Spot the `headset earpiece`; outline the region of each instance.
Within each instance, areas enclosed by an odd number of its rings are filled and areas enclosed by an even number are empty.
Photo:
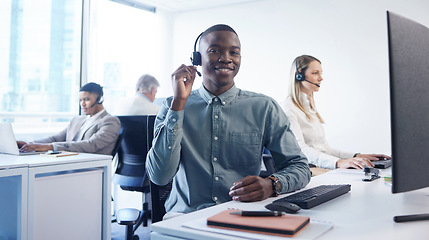
[[[204,32],[200,33],[202,34],[199,34],[194,44],[194,50],[192,55],[191,60],[193,66],[201,66],[202,63],[200,51],[199,53],[196,49],[196,48],[198,41]]]
[[[297,81],[301,81],[304,80],[304,76],[297,70],[296,79]]]
[[[191,62],[192,60],[192,65],[195,66],[201,66],[201,56],[200,52],[194,51],[192,55]]]
[[[306,78],[305,77],[303,74],[303,70],[302,68],[298,68],[298,60],[301,58],[299,57],[295,59],[295,63],[296,71],[295,79],[298,81],[302,81]]]
[[[96,100],[96,103],[94,104],[101,104],[105,101],[104,100],[103,96],[99,95]]]

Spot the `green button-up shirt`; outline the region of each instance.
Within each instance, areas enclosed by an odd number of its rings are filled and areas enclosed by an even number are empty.
[[[295,138],[289,127],[290,123],[278,104],[271,98],[264,95],[238,89],[234,86],[226,92],[218,96],[214,96],[203,87],[194,90],[188,98],[183,111],[173,111],[168,107],[171,105],[172,97],[165,100],[155,122],[155,130],[153,146],[149,152],[146,163],[147,171],[151,180],[158,185],[165,185],[174,178],[171,192],[166,202],[166,210],[185,213],[232,200],[228,193],[233,183],[249,175],[259,175],[263,148],[267,148],[272,154],[277,172],[273,174],[282,184],[282,193],[298,190],[307,185],[310,180],[311,176],[307,160],[297,143]]]

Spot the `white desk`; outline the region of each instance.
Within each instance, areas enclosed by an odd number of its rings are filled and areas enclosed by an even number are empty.
[[[400,194],[391,194],[391,187],[385,183],[383,177],[372,182],[362,182],[363,174],[362,170],[342,170],[338,169],[312,178],[307,188],[323,184],[334,184],[347,183],[352,185],[350,192],[337,198],[307,210],[301,209],[297,215],[309,216],[314,219],[330,222],[335,226],[322,235],[319,239],[426,239],[429,234],[429,221],[398,223],[393,222],[393,216],[422,213],[429,213],[429,188]],[[191,239],[226,239],[225,235],[186,228],[181,225],[199,218],[205,218],[228,208],[236,208],[246,210],[265,210],[264,206],[274,200],[275,198],[270,198],[260,202],[252,203],[229,202],[181,216],[156,223],[152,225],[151,239],[178,239],[182,238]],[[390,169],[382,171],[381,175],[390,173]],[[227,239],[243,239],[236,237],[228,236]],[[283,194],[277,198],[287,196]],[[294,238],[299,238],[299,233]]]
[[[110,223],[111,219],[110,212],[110,180],[111,156],[79,153],[79,155],[55,158],[51,157],[43,157],[39,155],[23,156],[16,156],[0,154],[0,239],[48,240],[53,239],[110,239]]]

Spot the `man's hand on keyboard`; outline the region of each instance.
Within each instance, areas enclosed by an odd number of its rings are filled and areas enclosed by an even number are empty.
[[[263,200],[273,195],[273,187],[271,179],[265,179],[258,176],[248,176],[234,183],[230,190],[229,194],[233,200],[238,201],[247,202],[258,201]]]

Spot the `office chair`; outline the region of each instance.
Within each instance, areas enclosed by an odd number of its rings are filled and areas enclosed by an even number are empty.
[[[136,209],[121,209],[117,212],[116,217],[118,224],[123,225],[127,225],[127,239],[138,239],[138,236],[133,234],[140,225],[147,226],[147,222],[151,215],[147,200],[147,196],[150,192],[150,185],[148,177],[146,173],[145,164],[147,153],[152,145],[154,123],[156,115],[136,115],[134,116],[119,116],[123,130],[123,138],[120,144],[117,157],[118,161],[117,167],[113,179],[113,183],[120,186],[121,190],[142,192],[144,199],[142,209],[140,212]]]
[[[112,160],[114,160],[116,155],[118,151],[123,138],[124,129],[121,126],[119,133],[116,143],[111,155],[112,155]],[[113,215],[112,218],[111,222],[115,222],[116,220],[116,219]],[[114,201],[113,196],[111,198],[112,201]],[[114,210],[115,212],[115,209]]]
[[[266,170],[262,170],[259,175],[261,177],[265,178],[276,172],[275,165],[274,167],[274,162],[273,158],[271,154],[265,147],[262,156],[262,160],[265,166]]]
[[[112,160],[114,159],[118,151],[123,138],[124,131],[125,130],[121,127],[119,131],[118,137],[111,155],[112,155]]]
[[[151,181],[150,180],[151,201],[151,208],[152,218],[151,216],[152,223],[154,223],[162,220],[164,215],[166,214],[166,211],[164,205],[167,198],[171,190],[172,186],[172,181],[170,181],[167,185],[163,186],[157,185]]]

